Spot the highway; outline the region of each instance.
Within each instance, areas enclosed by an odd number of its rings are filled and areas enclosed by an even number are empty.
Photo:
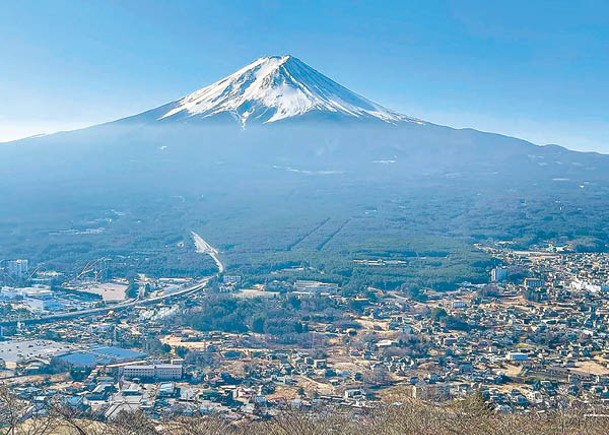
[[[218,250],[212,246],[200,236],[200,235],[193,231],[191,232],[196,249],[196,253],[201,253],[209,255],[214,261],[218,267],[219,273],[223,273],[225,269],[224,265],[220,260],[218,256]]]
[[[105,307],[57,314],[37,318],[33,318],[18,320],[4,321],[0,321],[0,326],[13,326],[18,323],[25,324],[34,324],[47,323],[60,320],[64,320],[97,314],[106,313],[112,311],[119,311],[138,306],[151,305],[170,298],[189,295],[203,289],[213,277],[218,275],[214,275],[203,279],[193,285],[175,292],[146,299],[138,299],[131,301]]]
[[[193,231],[192,235],[197,252],[210,255],[218,267],[218,273],[212,276],[207,277],[199,281],[195,284],[179,291],[164,295],[141,300],[138,299],[106,307],[70,312],[62,313],[36,318],[31,318],[16,320],[4,321],[0,321],[0,327],[13,326],[18,323],[25,324],[38,324],[87,316],[91,315],[123,310],[137,306],[150,305],[177,296],[184,296],[198,291],[205,287],[212,278],[224,272],[225,267],[218,257],[218,250],[205,241],[201,236]]]

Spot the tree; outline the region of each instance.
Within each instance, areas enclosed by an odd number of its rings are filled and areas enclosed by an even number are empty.
[[[104,433],[111,435],[156,435],[160,432],[156,430],[154,422],[140,411],[122,411],[108,425]]]
[[[288,304],[293,308],[293,309],[298,310],[301,308],[302,303],[300,299],[295,295],[294,294],[290,294],[287,299]]]
[[[139,295],[139,291],[137,283],[134,282],[136,281],[130,281],[128,287],[125,292],[125,295],[130,299],[134,299],[138,297]]]
[[[22,403],[11,393],[6,385],[2,384],[0,387],[0,425],[6,432],[6,434],[12,435],[24,414],[26,409],[24,404]]]
[[[366,373],[364,380],[366,383],[373,386],[386,384],[390,378],[390,374],[387,368],[383,365],[377,365],[375,368]]]
[[[431,313],[431,317],[433,321],[439,321],[448,316],[447,311],[443,308],[434,307]]]
[[[265,332],[264,331],[265,318],[260,316],[260,317],[255,318],[253,322],[252,323],[252,328],[253,332],[261,334]]]
[[[491,409],[480,392],[477,391],[467,396],[464,400],[457,403],[459,409],[472,414],[477,415],[490,414]]]

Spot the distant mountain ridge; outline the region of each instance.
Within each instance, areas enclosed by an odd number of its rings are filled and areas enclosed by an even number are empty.
[[[180,99],[143,114],[130,118],[162,121],[189,121],[215,118],[229,115],[243,126],[250,122],[254,122],[266,124],[313,114],[318,118],[374,120],[392,124],[404,122],[424,123],[423,121],[394,112],[353,92],[324,75],[292,55],[262,57],[232,74],[208,86],[198,90]]]

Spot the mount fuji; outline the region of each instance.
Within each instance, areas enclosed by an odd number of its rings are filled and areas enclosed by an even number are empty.
[[[369,269],[353,273],[354,261],[381,254],[399,257],[408,250],[403,241],[423,237],[451,241],[438,251],[452,253],[454,239],[470,245],[485,240],[518,240],[523,247],[551,240],[556,243],[584,243],[602,249],[609,248],[609,235],[603,222],[609,222],[609,156],[571,151],[556,145],[540,146],[515,138],[468,129],[453,129],[399,114],[347,89],[291,55],[259,59],[223,79],[172,102],[134,116],[84,129],[0,144],[0,246],[6,249],[5,256],[43,261],[55,252],[44,247],[77,244],[80,253],[94,250],[98,258],[118,252],[128,256],[135,248],[146,259],[149,247],[176,244],[175,236],[196,231],[220,249],[230,268],[260,260],[269,271],[273,264],[302,265],[317,259],[319,266],[341,260],[341,274],[369,274]],[[397,279],[386,275],[384,283]]]
[[[282,56],[262,57],[234,73],[208,86],[198,90],[180,99],[135,117],[153,119],[160,121],[193,121],[229,115],[245,127],[248,122],[269,123],[305,116],[311,118],[374,120],[387,123],[411,122],[422,123],[422,121],[399,114],[383,107],[349,90],[291,55]]]

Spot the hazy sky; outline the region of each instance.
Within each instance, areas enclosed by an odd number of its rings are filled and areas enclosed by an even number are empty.
[[[470,127],[522,137],[537,143],[558,143],[571,148],[609,152],[609,0],[589,1],[378,1],[246,1],[26,0],[3,2],[0,11],[0,141],[40,133],[74,128],[124,117],[166,103],[220,78],[263,55],[292,54],[344,85],[392,109],[433,122],[458,127]]]

